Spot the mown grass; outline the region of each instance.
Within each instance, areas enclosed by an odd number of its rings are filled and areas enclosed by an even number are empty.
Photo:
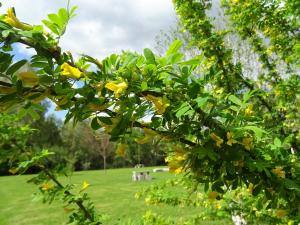
[[[91,185],[87,190],[97,209],[101,213],[105,215],[105,219],[104,224],[113,225],[120,221],[129,221],[127,220],[137,221],[144,214],[150,210],[166,217],[179,218],[186,218],[197,215],[199,208],[186,208],[161,205],[157,206],[149,206],[145,204],[143,199],[135,199],[134,196],[137,191],[154,183],[161,182],[174,176],[168,173],[152,173],[153,181],[133,182],[131,180],[132,169],[113,169],[106,172],[102,171],[86,171],[74,173],[70,181],[80,186],[84,180],[88,181]],[[57,201],[50,205],[41,203],[41,201],[33,201],[33,193],[37,191],[37,187],[31,184],[25,182],[33,176],[31,175],[23,175],[21,176],[14,176],[0,177],[0,225],[57,225],[64,224],[67,219],[67,215],[64,211],[62,202]],[[204,221],[200,224],[210,224],[214,225],[221,224],[230,224],[230,221]],[[69,181],[65,178],[60,178],[65,183]]]

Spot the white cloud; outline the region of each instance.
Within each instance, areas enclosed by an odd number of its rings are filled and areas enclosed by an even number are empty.
[[[76,17],[71,22],[64,37],[61,39],[61,45],[64,50],[69,50],[76,53],[83,53],[102,58],[108,54],[121,52],[121,50],[131,50],[141,52],[144,47],[153,47],[155,44],[154,38],[163,29],[167,29],[174,24],[176,17],[171,0],[125,0],[72,0],[70,4],[79,6]],[[23,21],[39,25],[41,20],[46,18],[46,14],[53,12],[57,12],[58,9],[66,6],[67,1],[57,0],[12,0],[4,2],[0,12],[4,14],[4,10],[10,6],[14,6],[18,17]]]
[[[36,53],[34,49],[26,47],[26,46],[21,44],[17,44],[16,43],[15,48],[17,54],[26,55],[32,55]]]

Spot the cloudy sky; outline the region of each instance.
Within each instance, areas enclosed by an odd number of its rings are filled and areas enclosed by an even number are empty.
[[[65,35],[60,42],[64,50],[71,50],[72,52],[89,54],[93,56],[102,58],[107,55],[125,50],[132,50],[140,52],[146,47],[153,47],[155,43],[154,40],[155,36],[159,34],[162,29],[167,29],[175,23],[176,17],[171,0],[71,0],[71,5],[78,5],[77,15],[71,22]],[[33,24],[40,24],[42,19],[45,19],[47,14],[55,12],[60,8],[66,6],[68,0],[7,0],[2,2],[3,6],[0,9],[0,13],[5,13],[6,9],[11,6],[15,7],[18,18],[23,21]],[[20,48],[17,51],[22,54],[26,54],[26,49]]]
[[[84,53],[95,57],[102,58],[110,54],[119,52],[122,50],[131,50],[140,52],[147,47],[153,48],[155,44],[155,36],[159,34],[161,30],[168,29],[175,24],[176,18],[175,12],[171,0],[71,0],[71,5],[78,5],[77,15],[70,23],[65,34],[60,43],[63,50],[69,50],[73,53]],[[59,8],[67,6],[67,0],[4,0],[0,9],[0,13],[4,13],[8,7],[15,7],[18,18],[22,21],[32,24],[41,24],[41,20],[46,18],[46,14],[57,12]],[[15,52],[17,58],[27,57],[32,54],[29,50],[21,46],[17,46]],[[63,120],[67,111],[59,111],[54,114]],[[49,113],[53,112],[54,106],[53,104]]]

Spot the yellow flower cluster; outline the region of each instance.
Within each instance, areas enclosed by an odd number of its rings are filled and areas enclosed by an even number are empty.
[[[61,74],[61,75],[66,76],[73,79],[79,79],[81,77],[82,73],[78,68],[74,67],[67,63],[63,63],[61,66],[62,71]]]
[[[158,114],[163,114],[165,111],[168,106],[169,108],[169,101],[165,96],[161,97],[157,97],[152,95],[147,95],[145,98],[149,101],[153,103],[155,106],[156,110]]]
[[[233,146],[231,145],[237,143],[237,142],[234,138],[234,134],[230,131],[231,132],[227,132],[227,140],[228,138],[227,144],[231,146]]]
[[[220,194],[218,192],[214,191],[210,192],[208,194],[208,199],[211,201],[215,200],[218,196]]]
[[[245,109],[245,111],[244,111],[246,116],[250,116],[253,115],[254,111],[253,110],[253,104],[249,104]]]
[[[141,140],[137,140],[135,141],[139,144],[143,144],[148,143],[156,136],[157,136],[157,134],[154,130],[147,128],[143,128],[144,134],[144,138],[140,139]]]
[[[221,146],[223,143],[225,141],[214,133],[210,133],[212,134],[210,135],[213,141],[214,140],[215,141],[217,146],[220,147],[221,147]]]
[[[22,81],[23,86],[28,87],[33,87],[37,85],[38,85],[39,81],[39,78],[36,73],[29,71],[25,72],[19,72],[17,75],[18,79]]]
[[[128,147],[128,145],[123,143],[119,143],[117,148],[116,151],[116,155],[120,157],[125,157],[126,151],[126,150]]]
[[[87,181],[83,181],[83,183],[81,187],[80,192],[81,192],[87,189],[90,185]]]
[[[164,160],[168,163],[169,170],[170,172],[175,174],[179,174],[183,172],[183,168],[182,164],[187,158],[187,156],[185,152],[181,149],[178,149],[177,147],[175,154],[168,157]]]
[[[277,177],[281,178],[285,178],[285,170],[284,172],[283,167],[279,166],[275,167],[273,170],[272,168],[272,173],[276,175]]]
[[[253,147],[253,139],[250,137],[245,137],[247,138],[243,138],[242,144],[244,145],[245,149],[247,149],[249,152]]]
[[[7,14],[4,19],[4,22],[12,26],[13,27],[23,30],[32,30],[32,26],[29,25],[21,22],[19,21],[14,12],[14,9],[13,8],[9,8],[7,11]]]
[[[42,184],[41,188],[43,191],[47,191],[53,189],[54,185],[50,183],[46,182],[47,183]]]
[[[124,82],[117,83],[113,81],[108,81],[110,82],[106,83],[105,88],[106,88],[114,92],[115,97],[118,98],[120,97],[121,93],[126,92],[124,91],[128,88],[128,84],[127,83],[123,81]]]

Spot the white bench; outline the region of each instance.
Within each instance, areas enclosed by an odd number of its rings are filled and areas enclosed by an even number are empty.
[[[169,172],[169,168],[154,168],[153,171],[154,173],[159,172]]]
[[[141,181],[146,180],[150,180],[153,178],[150,175],[150,171],[133,171],[132,174],[132,181]]]

